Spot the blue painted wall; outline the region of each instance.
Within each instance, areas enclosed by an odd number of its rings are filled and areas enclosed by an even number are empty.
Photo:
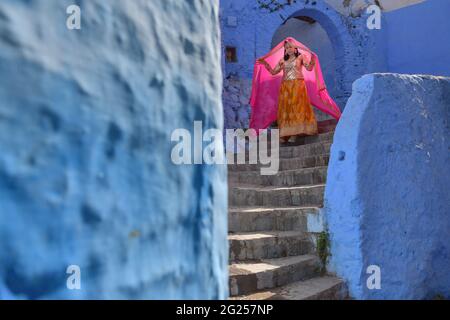
[[[388,48],[388,68],[389,72],[416,74],[430,74],[435,75],[450,76],[450,20],[448,16],[450,12],[450,1],[444,0],[427,0],[425,2],[396,11],[385,13],[385,24],[386,40]]]
[[[450,78],[428,76],[389,74],[368,74],[354,83],[352,95],[337,127],[331,152],[325,196],[325,211],[331,239],[331,259],[329,268],[348,281],[351,295],[358,299],[427,299],[439,296],[450,298],[450,242],[450,195],[448,191],[450,176],[448,168],[450,144]],[[369,265],[378,265],[381,270],[381,290],[369,290],[365,284],[369,276],[366,272]]]
[[[194,120],[202,120],[205,128],[222,128],[220,45],[218,13],[218,1],[203,0],[191,1],[168,0],[160,1],[76,1],[82,8],[82,29],[70,31],[66,27],[66,8],[73,0],[1,0],[0,8],[0,298],[51,299],[175,299],[203,299],[226,298],[228,294],[227,201],[226,168],[222,166],[175,166],[170,160],[172,130],[176,128],[192,129]],[[78,265],[81,269],[81,290],[70,291],[66,287],[68,265]]]

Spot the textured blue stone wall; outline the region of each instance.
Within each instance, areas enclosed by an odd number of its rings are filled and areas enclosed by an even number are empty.
[[[331,254],[330,269],[348,281],[351,295],[358,299],[424,299],[439,296],[450,298],[450,242],[450,196],[448,189],[450,178],[449,164],[450,136],[450,78],[427,76],[391,74],[369,74],[354,83],[353,92],[336,130],[332,147],[325,196],[325,211],[331,239]],[[370,264],[381,267],[381,290],[369,290],[365,284],[369,276],[366,272]]]
[[[121,299],[226,298],[228,294],[227,256],[227,203],[226,168],[217,166],[175,166],[170,160],[172,130],[176,128],[192,129],[194,120],[202,120],[205,128],[223,128],[221,96],[222,79],[220,59],[219,2],[207,0],[186,1],[172,0],[138,1],[1,0],[0,8],[0,298],[60,299]],[[66,7],[75,2],[81,6],[82,30],[66,29]],[[66,267],[77,264],[81,269],[81,290],[66,289]]]

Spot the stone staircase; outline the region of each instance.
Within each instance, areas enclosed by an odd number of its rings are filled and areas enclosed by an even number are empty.
[[[265,176],[260,174],[259,165],[245,164],[229,164],[229,237],[230,251],[229,282],[231,299],[287,299],[292,300],[315,299],[344,299],[347,295],[344,282],[340,279],[324,273],[321,261],[316,253],[316,245],[317,233],[308,230],[308,220],[317,216],[322,205],[330,149],[336,124],[330,121],[319,123],[319,136],[297,138],[296,143],[280,146],[280,170],[277,175]]]

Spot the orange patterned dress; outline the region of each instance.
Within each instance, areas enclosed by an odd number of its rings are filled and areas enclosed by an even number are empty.
[[[314,135],[318,134],[318,130],[316,118],[309,99],[305,82],[301,71],[302,65],[297,61],[301,59],[296,58],[292,61],[280,61],[276,69],[282,68],[284,72],[283,79],[281,84],[278,105],[278,126],[280,130],[280,137],[288,137],[298,135]]]

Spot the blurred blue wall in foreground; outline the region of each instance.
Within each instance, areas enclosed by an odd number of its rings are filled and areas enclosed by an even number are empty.
[[[144,1],[2,0],[0,4],[0,298],[35,299],[163,299],[226,298],[228,294],[227,259],[227,211],[226,170],[224,166],[191,165],[177,166],[171,162],[171,132],[176,128],[192,129],[194,120],[203,121],[204,128],[223,128],[221,95],[220,44],[218,13],[219,1],[186,1],[172,0]],[[66,8],[75,2],[81,6],[81,30],[66,29]],[[81,271],[81,290],[66,289],[68,265],[78,265]]]

